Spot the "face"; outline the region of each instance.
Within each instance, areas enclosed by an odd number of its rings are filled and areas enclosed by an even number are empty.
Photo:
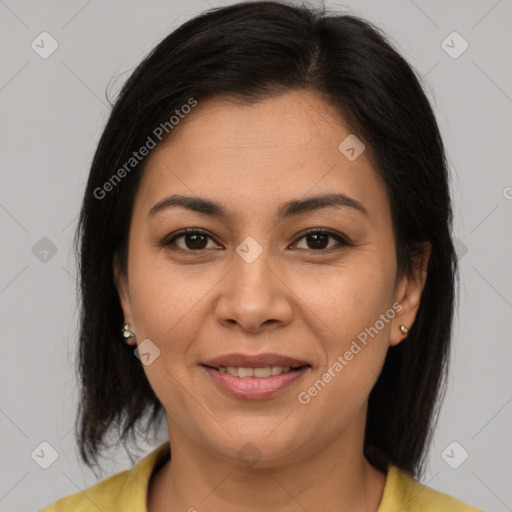
[[[351,132],[328,103],[311,91],[290,92],[247,107],[222,98],[206,100],[185,117],[169,139],[151,152],[135,201],[130,229],[127,276],[117,274],[117,284],[125,319],[149,355],[144,370],[153,389],[166,410],[172,450],[175,440],[235,461],[252,449],[266,465],[305,458],[342,439],[349,448],[364,432],[368,396],[377,379],[389,347],[403,340],[399,325],[412,326],[426,273],[400,277],[397,272],[390,206],[384,185],[371,165],[364,150],[354,161],[338,148]],[[202,366],[210,360],[233,353],[249,356],[267,354],[291,357],[304,367],[270,377],[238,377]],[[175,194],[218,204],[226,215],[222,216],[208,208],[197,209],[160,203]],[[308,203],[302,202],[328,194],[338,195],[338,204]],[[285,366],[266,358],[256,364],[233,364],[248,367]],[[184,234],[186,228],[200,232]]]

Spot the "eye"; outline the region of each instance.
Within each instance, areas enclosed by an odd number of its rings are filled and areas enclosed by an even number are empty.
[[[164,242],[163,246],[170,246],[175,244],[181,249],[186,251],[199,252],[208,249],[207,244],[208,239],[213,240],[205,231],[190,228],[182,231],[168,240]],[[185,246],[180,246],[178,243],[177,245],[175,241],[182,238],[184,239]]]
[[[208,244],[208,240],[214,240],[207,232],[197,229],[191,228],[182,231],[161,244],[165,247],[176,245],[180,250],[191,252],[200,252],[209,249]],[[325,229],[311,228],[304,233],[293,245],[297,245],[301,240],[305,239],[307,244],[313,247],[305,247],[315,252],[332,252],[332,248],[327,245],[329,238],[333,239],[341,246],[354,246],[345,237],[334,231]],[[176,243],[179,239],[183,239],[183,245]]]
[[[328,243],[329,237],[337,241],[339,245],[344,246],[352,246],[352,244],[344,237],[338,233],[330,230],[321,230],[313,228],[306,231],[305,235],[304,235],[295,242],[296,245],[301,239],[306,239],[306,244],[312,244],[314,252],[318,252],[323,251],[328,252],[332,252],[330,247],[326,248],[325,244]]]

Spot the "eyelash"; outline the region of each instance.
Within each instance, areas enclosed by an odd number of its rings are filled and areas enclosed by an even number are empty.
[[[328,229],[310,228],[303,233],[293,244],[297,243],[308,235],[313,233],[318,234],[325,234],[330,236],[336,240],[341,246],[353,247],[355,245],[346,238],[334,231]],[[181,231],[170,238],[162,242],[161,246],[168,248],[173,245],[177,239],[188,234],[194,234],[203,235],[215,241],[208,233],[202,230],[193,228],[189,228]],[[328,254],[340,248],[335,246],[328,249],[310,250],[311,252],[318,253],[326,253]],[[201,253],[209,250],[210,249],[191,250],[178,247],[178,250],[193,253]]]

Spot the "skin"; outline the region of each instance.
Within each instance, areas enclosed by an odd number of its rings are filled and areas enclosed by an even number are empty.
[[[160,355],[143,370],[166,411],[172,458],[152,477],[148,492],[148,511],[255,511],[378,511],[387,476],[370,465],[362,453],[368,399],[389,348],[403,341],[400,324],[413,325],[424,285],[430,246],[411,275],[398,277],[390,207],[384,186],[364,152],[351,162],[337,148],[351,131],[322,98],[312,91],[293,91],[247,107],[221,97],[201,101],[160,146],[153,150],[136,196],[130,229],[127,277],[114,263],[117,285],[125,319],[137,337],[127,341],[135,344],[149,338],[160,350]],[[306,361],[312,366],[293,386],[270,398],[250,401],[226,395],[198,363],[231,351],[252,354],[275,352]],[[296,396],[311,387],[364,330],[377,321],[396,301],[402,308],[306,406]],[[279,221],[274,214],[283,201],[335,192],[347,194],[361,202],[368,211],[367,217],[353,209],[329,207]],[[231,218],[220,220],[176,206],[148,218],[150,207],[171,194],[197,196],[220,202],[231,214]],[[309,228],[330,229],[350,239],[355,246],[342,246],[333,238],[320,239],[320,247],[302,233]],[[249,265],[235,250],[250,235],[262,247],[262,254]],[[207,231],[210,238],[182,237],[167,247],[158,244],[186,227]],[[256,446],[262,458],[250,467],[236,455],[248,442]]]

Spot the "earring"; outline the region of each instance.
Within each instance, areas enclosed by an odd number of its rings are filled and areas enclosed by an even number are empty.
[[[408,328],[404,325],[400,325],[400,329],[403,334],[404,334],[404,338],[406,338],[408,333]]]
[[[124,324],[122,331],[123,336],[126,340],[130,338],[135,337],[135,335],[134,333],[130,331],[129,326],[130,328],[130,324]]]

